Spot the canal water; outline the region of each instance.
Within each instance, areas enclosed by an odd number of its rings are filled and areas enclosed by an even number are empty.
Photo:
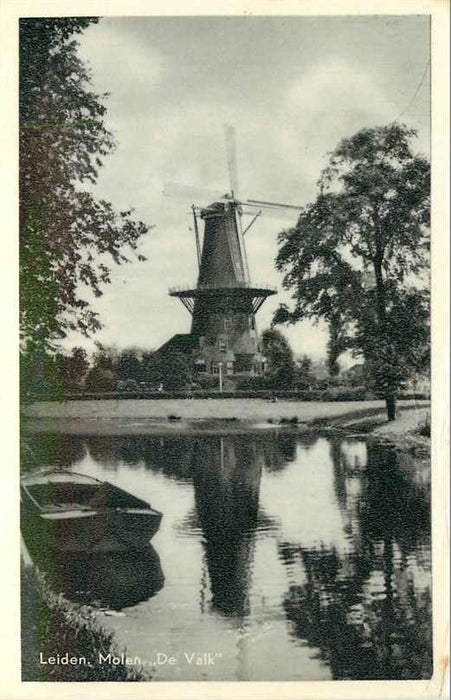
[[[218,430],[213,434],[129,435],[70,435],[39,433],[25,436],[36,466],[58,464],[112,482],[148,501],[164,514],[161,527],[145,553],[38,561],[54,588],[74,601],[95,605],[100,624],[114,632],[119,647],[126,647],[129,657],[139,656],[154,680],[261,681],[430,678],[432,671],[430,497],[429,465],[425,460],[397,456],[390,447],[368,444],[365,440],[304,434],[289,428],[242,432]]]

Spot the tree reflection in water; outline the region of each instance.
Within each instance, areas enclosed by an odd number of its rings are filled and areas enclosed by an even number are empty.
[[[292,429],[285,427],[275,433],[259,436],[258,441],[262,449],[263,464],[266,471],[270,473],[284,470],[288,464],[296,460],[298,452],[298,445],[301,440],[302,446],[305,451],[310,447],[314,446],[318,439],[317,435],[313,433],[303,433],[301,438],[297,432],[297,428]]]
[[[86,455],[86,446],[84,438],[80,436],[55,433],[38,433],[25,435],[21,441],[21,469],[23,472],[50,466],[73,466],[82,461]]]
[[[307,579],[301,584],[291,583],[283,604],[295,638],[306,640],[310,646],[318,648],[321,659],[329,664],[334,679],[418,679],[430,677],[432,673],[431,606],[430,577],[423,587],[415,579],[417,572],[412,560],[421,561],[422,550],[426,549],[430,534],[430,512],[428,500],[400,471],[395,452],[387,447],[369,445],[366,471],[360,471],[361,490],[357,498],[349,498],[346,473],[354,472],[357,466],[349,464],[338,440],[332,446],[336,493],[345,519],[350,540],[349,552],[340,555],[335,547],[320,546],[310,549],[286,541],[279,544],[279,556],[292,571],[295,563],[300,563]]]

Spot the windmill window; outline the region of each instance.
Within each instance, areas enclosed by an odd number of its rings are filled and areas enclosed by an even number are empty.
[[[224,322],[224,328],[227,332],[228,331],[232,329],[232,320],[230,319],[225,319]]]
[[[223,340],[219,340],[218,343],[220,352],[226,352],[227,350],[227,345],[225,341]]]
[[[229,375],[233,375],[234,369],[234,365],[233,361],[227,361],[226,366],[226,373]]]

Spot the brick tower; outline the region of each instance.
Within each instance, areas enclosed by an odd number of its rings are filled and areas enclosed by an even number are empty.
[[[215,203],[200,211],[200,217],[204,222],[204,236],[197,284],[195,288],[172,288],[169,295],[179,298],[192,315],[191,335],[197,353],[196,366],[198,372],[209,375],[219,374],[220,366],[225,377],[257,375],[264,372],[264,357],[260,354],[255,316],[267,297],[276,293],[276,288],[251,284],[237,203],[231,200]]]

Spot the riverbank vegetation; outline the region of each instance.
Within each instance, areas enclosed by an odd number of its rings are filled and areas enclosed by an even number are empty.
[[[47,583],[44,576],[31,567],[22,563],[21,572],[22,603],[21,607],[22,647],[22,680],[27,681],[55,681],[59,682],[82,681],[144,681],[149,679],[139,667],[108,663],[98,664],[99,652],[105,657],[110,651],[113,657],[120,657],[120,652],[115,647],[113,635],[102,629],[95,617],[93,610],[88,607],[73,604],[62,595],[55,594]],[[40,663],[51,658],[61,658],[67,654],[68,658],[85,659],[87,663]]]
[[[283,334],[269,328],[261,334],[269,368],[263,376],[238,377],[232,384],[226,383],[220,393],[218,376],[197,375],[194,370],[195,358],[177,353],[165,355],[133,347],[123,349],[97,344],[96,350],[91,356],[79,346],[66,353],[60,351],[50,355],[22,354],[22,400],[24,404],[42,400],[61,400],[79,398],[136,398],[151,399],[174,398],[245,398],[288,399],[300,401],[358,401],[375,399],[379,397],[373,386],[365,364],[357,363],[350,368],[331,375],[327,373],[326,363],[314,363],[307,355],[296,359]],[[398,391],[398,398],[429,398],[429,387],[426,370],[423,377],[413,377],[409,385]]]

